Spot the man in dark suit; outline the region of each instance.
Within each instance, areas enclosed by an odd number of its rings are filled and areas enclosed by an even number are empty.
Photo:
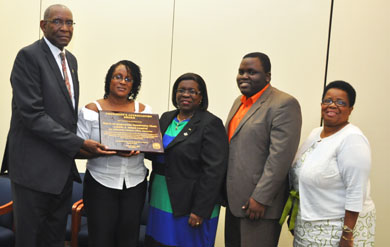
[[[271,65],[268,56],[262,53],[255,52],[245,55],[238,70],[237,83],[242,94],[234,102],[227,119],[226,126],[229,138],[229,157],[227,177],[227,186],[228,206],[226,210],[225,229],[225,243],[227,247],[277,246],[281,229],[278,222],[288,195],[288,171],[292,162],[299,143],[301,127],[301,113],[298,101],[291,96],[275,88],[270,85],[271,75]]]
[[[44,38],[20,50],[16,57],[11,75],[11,83],[13,90],[11,126],[9,132],[2,167],[2,171],[8,170],[11,179],[14,204],[14,215],[17,247],[36,247],[64,246],[66,216],[71,206],[72,180],[81,181],[73,159],[81,148],[95,154],[110,154],[103,145],[91,140],[83,140],[76,135],[79,88],[76,58],[69,52],[64,50],[72,38],[73,28],[73,19],[71,11],[63,5],[52,5],[44,12],[44,20],[40,21],[40,26],[44,34]],[[60,53],[65,54],[62,59]]]

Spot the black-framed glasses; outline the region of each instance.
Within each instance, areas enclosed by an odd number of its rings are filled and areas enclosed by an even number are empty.
[[[335,100],[330,99],[332,98],[326,98],[328,99],[323,99],[322,102],[323,105],[331,105],[333,103],[337,106],[341,107],[345,107],[347,106],[347,102],[343,100],[339,99]]]
[[[128,83],[132,82],[133,80],[132,78],[128,77],[122,78],[124,77],[120,74],[116,74],[118,75],[115,75],[111,78],[114,80],[118,82],[121,82],[123,80]]]
[[[76,24],[72,21],[74,20],[67,20],[65,21],[61,19],[54,19],[52,20],[46,20],[44,21],[49,22],[53,24],[58,27],[63,27],[61,26],[66,25],[68,27],[74,27],[72,26]]]
[[[187,93],[193,96],[200,95],[201,93],[200,91],[196,91],[196,90],[192,88],[188,89],[179,88],[178,90],[177,88],[177,93],[179,94],[183,94]]]

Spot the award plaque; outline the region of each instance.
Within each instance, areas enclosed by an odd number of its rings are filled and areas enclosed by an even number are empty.
[[[159,119],[157,114],[132,113],[128,112],[99,111],[100,137],[101,143],[107,146],[109,150],[122,151],[130,151],[132,150],[144,152],[162,153],[164,152],[162,143],[162,139],[159,124]]]

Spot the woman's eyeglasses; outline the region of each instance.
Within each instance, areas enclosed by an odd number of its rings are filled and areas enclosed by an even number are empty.
[[[187,89],[179,88],[178,90],[177,88],[177,93],[179,94],[183,94],[187,93],[193,96],[195,96],[201,94],[201,92],[199,91],[194,90],[196,89],[190,88],[192,89]]]
[[[346,107],[347,105],[348,104],[344,101],[340,99],[336,100],[333,100],[329,98],[327,99],[323,99],[322,102],[323,105],[331,105],[333,103],[337,106],[342,107]]]
[[[123,80],[128,83],[133,81],[134,80],[129,77],[122,78],[124,77],[120,74],[116,74],[118,75],[115,75],[111,78],[115,81],[120,82]]]

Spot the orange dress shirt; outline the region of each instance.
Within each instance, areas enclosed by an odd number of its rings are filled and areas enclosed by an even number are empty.
[[[263,93],[269,86],[269,82],[264,88],[257,93],[252,96],[248,98],[244,95],[240,98],[242,103],[236,113],[231,120],[229,124],[228,132],[229,144],[232,137],[232,136],[240,122],[253,104],[258,100]]]

